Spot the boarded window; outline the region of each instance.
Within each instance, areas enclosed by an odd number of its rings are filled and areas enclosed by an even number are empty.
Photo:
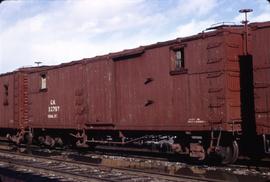
[[[183,69],[185,65],[184,62],[184,49],[182,48],[178,50],[173,51],[175,52],[175,61],[174,59],[175,63],[175,70],[181,70],[182,67]]]
[[[184,50],[186,46],[187,45],[177,45],[179,46],[174,46],[170,47],[170,55],[171,61],[170,74],[172,75],[176,75],[180,74],[187,73],[187,68],[185,66],[185,59]]]
[[[9,90],[8,84],[4,84],[4,94],[3,99],[4,97],[3,105],[8,105],[9,104],[8,100]]]
[[[41,77],[41,90],[46,90],[47,88],[47,81],[46,74],[42,74]]]

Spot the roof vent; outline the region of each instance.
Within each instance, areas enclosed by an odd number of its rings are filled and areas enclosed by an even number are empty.
[[[208,28],[205,30],[210,30],[226,27],[230,27],[237,26],[235,22],[221,22],[213,24]]]

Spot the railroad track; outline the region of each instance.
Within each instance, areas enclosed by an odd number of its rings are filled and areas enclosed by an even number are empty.
[[[108,156],[123,157],[141,160],[148,160],[170,162],[175,162],[182,161],[183,163],[192,164],[197,164],[186,160],[185,158],[178,156],[174,154],[162,154],[146,152],[136,152],[128,150],[127,151],[123,150],[115,150],[115,149],[111,151],[106,148],[107,149],[103,149],[101,146],[101,148],[97,148],[99,149],[95,151],[88,150],[81,153],[82,155],[86,154],[89,156]],[[252,161],[249,159],[244,157],[239,157],[235,164],[231,164],[222,167],[242,168],[259,169],[265,170],[263,169],[269,169],[270,163],[270,158],[262,160],[263,161]],[[78,154],[78,150],[70,149],[51,149],[41,148],[37,146],[33,145],[30,149],[30,152],[34,151],[35,152],[43,153],[45,155],[60,155],[63,153]],[[0,150],[10,150],[15,149],[13,148],[17,146],[10,146],[6,143],[0,142]],[[26,151],[26,146],[23,146],[18,148],[17,147],[17,151],[24,152]],[[219,165],[215,167],[220,167],[220,165]]]
[[[6,151],[0,150],[0,166],[22,172],[33,173],[31,174],[45,176],[51,179],[54,179],[60,181],[108,181],[112,182],[125,181],[134,181],[138,182],[143,181],[143,182],[150,181],[167,181],[172,182],[176,181],[180,182],[189,181],[191,182],[196,181],[203,181],[222,182],[225,180],[218,180],[200,177],[196,177],[181,175],[175,175],[165,174],[136,169],[113,167],[109,167],[97,164],[92,164],[84,162],[72,161],[47,157],[36,156],[30,155],[13,153]]]
[[[224,166],[215,166],[195,165],[183,163],[175,162],[170,162],[164,158],[146,156],[136,155],[118,155],[114,153],[85,151],[85,152],[79,154],[78,151],[70,150],[52,150],[36,148],[36,149],[31,150],[35,158],[39,158],[42,156],[46,156],[48,160],[50,160],[75,163],[79,165],[89,165],[104,168],[115,169],[125,171],[124,173],[130,172],[143,174],[148,177],[152,175],[158,176],[159,181],[163,181],[159,178],[166,179],[170,178],[172,182],[173,181],[181,180],[186,179],[183,181],[190,181],[194,180],[201,181],[228,181],[228,179],[238,178],[240,182],[245,176],[249,176],[255,180],[259,177],[263,181],[270,179],[270,170],[267,164],[264,164],[264,167],[257,164],[255,165],[243,165],[243,162],[237,162],[237,164]],[[10,152],[12,147],[4,150]],[[210,177],[213,172],[215,173],[215,176]],[[235,175],[242,175],[239,177],[235,177]],[[28,154],[19,154],[23,155],[30,156]],[[143,181],[153,181],[152,179]],[[139,179],[138,177],[133,179]]]

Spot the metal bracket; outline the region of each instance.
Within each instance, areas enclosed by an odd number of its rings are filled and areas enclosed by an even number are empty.
[[[270,154],[270,137],[268,140],[267,137],[264,133],[262,136],[263,136],[264,151],[266,154]]]

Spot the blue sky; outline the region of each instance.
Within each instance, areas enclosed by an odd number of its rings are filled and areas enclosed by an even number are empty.
[[[35,61],[41,61],[46,65],[57,64],[108,53],[176,38],[177,37],[182,37],[198,33],[215,23],[222,22],[232,22],[239,23],[244,17],[237,12],[242,8],[251,8],[255,11],[248,16],[251,21],[270,21],[270,4],[265,0],[170,0],[16,0],[9,1],[5,1],[0,4],[0,73],[11,71],[24,66],[33,66]]]

